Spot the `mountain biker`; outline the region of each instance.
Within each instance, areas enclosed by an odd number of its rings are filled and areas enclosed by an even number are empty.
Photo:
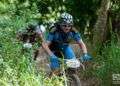
[[[55,55],[55,51],[57,50],[62,52],[64,56],[65,59],[76,59],[76,57],[73,50],[70,45],[71,44],[69,44],[71,40],[77,41],[76,42],[82,50],[83,54],[82,58],[81,59],[82,61],[86,61],[91,59],[91,56],[89,56],[87,50],[86,46],[82,40],[81,36],[80,35],[76,29],[74,27],[73,23],[73,19],[72,15],[69,14],[64,12],[65,13],[62,13],[58,21],[59,22],[56,22],[52,28],[52,30],[50,31],[46,40],[46,43],[42,43],[43,48],[45,49],[50,56],[50,60],[51,64],[50,65],[52,69],[58,69],[60,65],[59,66],[59,61],[57,56]]]

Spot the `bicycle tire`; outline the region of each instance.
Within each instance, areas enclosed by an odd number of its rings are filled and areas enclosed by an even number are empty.
[[[67,78],[67,86],[81,86],[81,83],[79,78],[78,75],[74,74],[70,74],[72,75],[68,75]]]

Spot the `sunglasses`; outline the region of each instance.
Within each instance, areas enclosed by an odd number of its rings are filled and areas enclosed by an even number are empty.
[[[65,27],[72,27],[72,25],[63,24],[60,26]]]

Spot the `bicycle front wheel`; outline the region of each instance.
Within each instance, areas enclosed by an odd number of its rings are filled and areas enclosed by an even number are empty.
[[[72,75],[67,76],[67,86],[81,86],[81,83],[79,78],[78,75],[74,74],[70,74]]]

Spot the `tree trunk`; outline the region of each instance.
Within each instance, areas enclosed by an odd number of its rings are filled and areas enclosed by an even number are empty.
[[[106,31],[106,30],[107,16],[110,5],[110,0],[102,0],[101,2],[101,6],[99,10],[98,17],[98,19],[94,27],[93,36],[93,47],[97,53],[97,49],[98,51],[101,46],[102,42],[103,42]]]

